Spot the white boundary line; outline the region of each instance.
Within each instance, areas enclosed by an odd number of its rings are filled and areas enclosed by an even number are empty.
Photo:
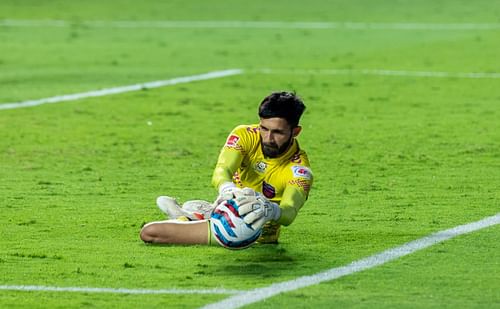
[[[267,287],[259,288],[235,295],[219,302],[202,307],[205,309],[213,309],[217,308],[226,309],[239,308],[246,305],[261,301],[279,294],[318,284],[322,282],[334,280],[342,277],[369,269],[386,263],[461,235],[469,233],[495,225],[500,224],[500,213],[493,216],[485,218],[479,221],[455,227],[447,230],[441,231],[405,244],[395,248],[387,250],[360,260],[355,261],[348,265],[334,268],[312,275],[300,277],[293,280],[273,284]]]
[[[101,293],[124,294],[237,294],[243,292],[238,290],[230,290],[219,288],[198,290],[178,289],[141,289],[111,288],[74,287],[59,287],[47,286],[25,285],[0,285],[0,290],[13,291],[46,292],[67,292],[90,293]]]
[[[254,21],[173,21],[168,20],[148,21],[100,21],[96,20],[82,21],[52,20],[48,19],[42,20],[27,20],[5,19],[0,21],[0,26],[9,27],[60,27],[81,26],[93,28],[124,28],[128,29],[141,28],[175,28],[179,29],[186,28],[222,28],[241,28],[245,29],[249,28],[258,29],[326,29],[361,30],[449,30],[453,31],[472,30],[500,30],[500,23],[418,23],[386,22],[388,23],[366,22],[310,22]]]
[[[23,108],[47,104],[57,103],[77,100],[85,98],[104,96],[148,89],[156,88],[190,82],[204,80],[219,78],[234,75],[242,74],[244,70],[238,69],[229,69],[231,70],[215,71],[202,74],[183,77],[179,77],[171,79],[155,81],[138,84],[110,88],[80,93],[63,95],[40,99],[9,103],[0,104],[0,110]]]
[[[301,75],[366,75],[385,76],[408,77],[421,77],[444,78],[455,78],[478,79],[500,79],[500,73],[492,72],[493,73],[479,72],[450,72],[428,71],[391,70],[381,69],[277,69],[263,68],[250,71],[252,72],[264,74],[278,74]]]
[[[69,287],[40,286],[32,285],[0,285],[0,290],[12,291],[65,292],[92,293],[135,294],[231,294],[235,295],[219,302],[208,305],[202,308],[209,309],[217,308],[228,309],[237,308],[269,298],[281,293],[287,292],[329,281],[375,267],[386,263],[461,235],[466,234],[492,226],[500,224],[500,213],[493,216],[485,218],[479,221],[455,227],[447,230],[441,231],[394,248],[382,252],[354,262],[348,265],[340,267],[336,267],[313,275],[300,277],[293,280],[273,284],[267,287],[254,289],[249,291],[237,290],[232,290],[221,288],[193,290],[183,289],[137,289],[115,288]]]

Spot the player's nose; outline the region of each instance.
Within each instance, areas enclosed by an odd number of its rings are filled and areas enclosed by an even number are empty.
[[[269,132],[261,132],[261,136],[263,141],[266,142],[269,140]]]
[[[274,137],[272,133],[270,132],[265,132],[262,136],[262,138],[264,142],[264,143],[269,144],[274,143]]]

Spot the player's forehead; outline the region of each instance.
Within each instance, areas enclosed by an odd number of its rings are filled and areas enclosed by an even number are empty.
[[[260,122],[259,124],[260,126],[270,130],[279,131],[286,131],[290,130],[290,126],[285,118],[275,117],[271,118],[260,118]]]

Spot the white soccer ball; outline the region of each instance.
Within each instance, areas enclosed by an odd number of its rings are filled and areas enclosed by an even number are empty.
[[[242,217],[239,215],[238,210],[239,206],[236,200],[232,199],[221,202],[214,210],[210,219],[210,225],[211,231],[220,245],[229,249],[243,249],[248,247],[254,243],[260,236],[262,232],[262,229],[253,229],[250,225],[245,223]]]

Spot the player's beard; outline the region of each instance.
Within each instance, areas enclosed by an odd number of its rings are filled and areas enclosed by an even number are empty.
[[[275,158],[286,152],[292,143],[293,141],[293,135],[291,135],[288,141],[283,144],[284,145],[279,146],[275,143],[265,144],[267,143],[262,142],[262,149],[264,156],[272,158]]]

